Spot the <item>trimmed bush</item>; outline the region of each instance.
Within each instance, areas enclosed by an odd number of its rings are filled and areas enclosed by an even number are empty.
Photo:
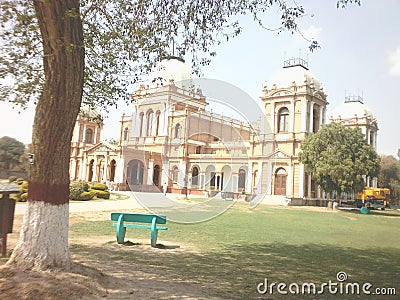
[[[15,183],[18,183],[16,184],[21,185],[23,182],[24,184],[24,179],[22,178],[17,178],[15,181]]]
[[[110,192],[106,191],[99,191],[99,189],[96,193],[97,198],[105,199],[109,199],[110,197]]]
[[[28,193],[22,193],[19,197],[19,201],[24,202],[26,202],[28,197]]]
[[[81,200],[80,197],[83,192],[88,192],[89,190],[89,185],[87,184],[88,183],[75,181],[70,183],[70,188],[69,199],[72,200]],[[86,198],[85,200],[87,200]]]
[[[98,190],[97,190],[92,189],[88,191],[95,193],[94,194],[97,198],[108,199],[110,198],[110,192],[106,191]]]
[[[19,189],[19,193],[15,198],[17,201],[26,202],[28,197],[28,182],[26,181],[24,181],[20,184]]]
[[[82,192],[79,196],[79,199],[75,199],[78,200],[84,200],[82,201],[92,200],[93,196],[93,193],[91,192],[84,192],[86,191]]]
[[[25,181],[20,185],[19,190],[22,191],[26,191],[27,193],[28,189],[28,183],[29,182]]]
[[[9,176],[8,180],[10,184],[11,183],[12,183],[16,181],[17,179],[17,177],[15,176]]]
[[[96,183],[92,185],[91,188],[91,189],[96,190],[104,191],[108,190],[108,188],[106,184],[98,183]]]

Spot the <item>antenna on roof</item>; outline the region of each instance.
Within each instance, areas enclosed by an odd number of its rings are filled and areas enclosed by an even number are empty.
[[[284,63],[283,68],[287,68],[292,67],[299,66],[307,70],[309,70],[308,65],[308,53],[307,56],[307,60],[304,60],[301,56],[301,49],[299,49],[299,57],[297,57],[286,59],[286,52],[284,52]]]

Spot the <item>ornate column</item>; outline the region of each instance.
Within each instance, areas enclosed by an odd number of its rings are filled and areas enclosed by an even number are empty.
[[[304,169],[304,165],[300,163],[299,168],[299,197],[302,198],[304,197],[304,173],[305,175]]]
[[[314,132],[313,131],[314,115],[313,114],[314,102],[310,102],[309,115],[309,128],[308,132],[310,133]]]
[[[154,161],[153,159],[149,159],[148,165],[147,180],[147,185],[149,185],[153,184],[153,175],[154,165]]]
[[[304,98],[301,103],[302,108],[301,109],[301,132],[303,133],[307,132],[307,105],[308,107],[307,102]]]

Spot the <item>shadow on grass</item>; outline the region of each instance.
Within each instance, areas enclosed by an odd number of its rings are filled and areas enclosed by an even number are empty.
[[[99,247],[76,244],[70,248],[76,260],[83,261],[107,273],[116,268],[123,274],[124,278],[136,275],[132,270],[144,272],[151,278],[156,278],[172,282],[186,282],[197,283],[205,287],[204,291],[210,298],[214,297],[224,299],[290,299],[295,298],[318,299],[364,299],[366,295],[331,295],[326,287],[323,295],[283,295],[279,296],[275,288],[274,294],[259,295],[256,288],[259,283],[264,282],[264,278],[268,278],[268,282],[285,283],[315,283],[318,289],[322,283],[337,282],[336,276],[338,272],[345,272],[348,276],[348,283],[361,283],[370,282],[375,287],[394,287],[400,293],[399,275],[400,271],[400,250],[393,248],[361,250],[336,246],[311,244],[305,245],[271,244],[239,244],[223,248],[217,252],[208,252],[200,253],[184,251],[184,249],[174,250],[168,248],[160,249],[148,248],[142,245],[122,246],[115,244],[109,244]],[[155,292],[158,285],[154,285]]]
[[[394,210],[384,210],[372,209],[369,214],[366,214],[366,216],[372,215],[371,216],[390,217],[400,217],[400,211]],[[343,213],[356,214],[361,215],[360,210],[355,208],[353,209],[339,210]]]

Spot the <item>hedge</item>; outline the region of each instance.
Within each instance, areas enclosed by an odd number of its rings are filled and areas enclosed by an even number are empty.
[[[106,184],[98,183],[96,183],[92,185],[91,188],[91,189],[96,190],[104,191],[108,190],[108,188]]]

